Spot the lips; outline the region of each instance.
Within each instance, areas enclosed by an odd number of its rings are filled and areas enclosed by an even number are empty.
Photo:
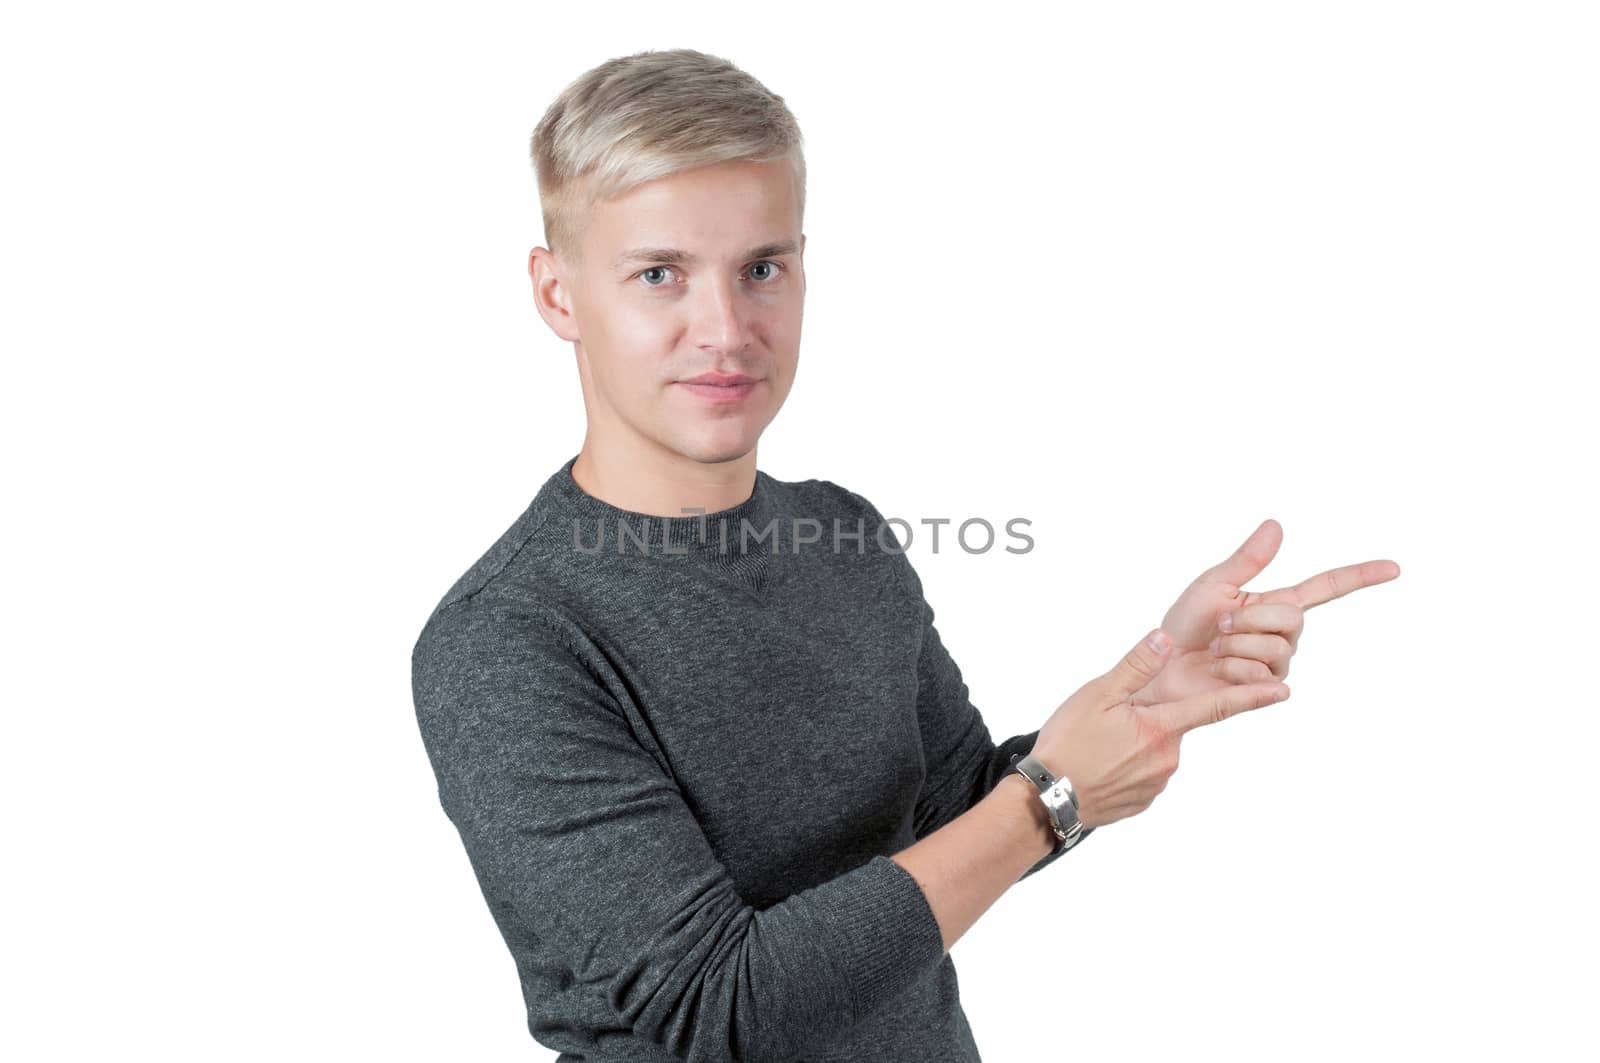
[[[685,391],[712,405],[731,408],[745,402],[762,380],[742,374],[719,373],[711,372],[678,382]]]
[[[730,387],[756,383],[756,378],[741,374],[726,374],[710,372],[681,381],[682,383],[723,387]]]

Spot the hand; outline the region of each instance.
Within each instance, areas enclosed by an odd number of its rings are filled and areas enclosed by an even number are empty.
[[[1391,560],[1374,560],[1326,571],[1291,587],[1264,592],[1245,592],[1241,586],[1259,574],[1275,556],[1283,538],[1280,524],[1269,518],[1226,560],[1202,573],[1181,595],[1164,617],[1161,627],[1173,637],[1174,651],[1163,670],[1132,696],[1135,705],[1172,701],[1209,693],[1233,684],[1285,679],[1303,627],[1305,610],[1363,588],[1398,578],[1400,567]]]
[[[1174,645],[1159,628],[1131,650],[1113,670],[1085,684],[1058,707],[1038,733],[1032,752],[1053,774],[1067,776],[1079,800],[1078,814],[1085,827],[1098,827],[1145,811],[1166,785],[1178,765],[1180,738],[1191,729],[1288,698],[1289,687],[1277,681],[1222,685],[1215,690],[1171,702],[1136,706],[1129,697],[1165,668]]]

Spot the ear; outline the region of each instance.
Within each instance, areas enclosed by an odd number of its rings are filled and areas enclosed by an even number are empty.
[[[535,247],[530,252],[528,266],[536,307],[542,318],[557,336],[570,342],[578,342],[580,337],[572,305],[570,289],[562,278],[564,268],[550,250],[544,247]]]

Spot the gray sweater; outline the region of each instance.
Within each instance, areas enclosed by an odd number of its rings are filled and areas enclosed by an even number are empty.
[[[862,497],[822,479],[786,483],[759,472],[751,498],[720,513],[667,519],[623,511],[585,493],[571,477],[571,458],[541,486],[530,506],[444,596],[427,620],[413,651],[414,706],[440,797],[519,973],[531,1036],[569,1061],[971,1061],[980,1059],[959,999],[956,971],[921,887],[889,857],[965,812],[1004,777],[1011,754],[1031,750],[1037,731],[994,743],[935,627],[917,575],[880,513]]]

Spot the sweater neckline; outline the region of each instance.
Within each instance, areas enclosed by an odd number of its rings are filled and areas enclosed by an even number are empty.
[[[618,507],[586,492],[574,479],[571,471],[579,454],[566,460],[541,489],[539,501],[563,524],[559,530],[573,542],[611,554],[621,552],[680,555],[684,554],[737,555],[766,554],[789,548],[781,536],[782,530],[771,477],[758,469],[751,495],[738,504],[717,511],[673,517],[647,514]]]

